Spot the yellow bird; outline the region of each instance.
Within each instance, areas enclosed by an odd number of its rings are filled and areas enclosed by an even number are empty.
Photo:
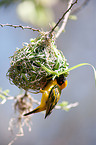
[[[58,78],[57,76],[55,80],[51,80],[47,85],[43,91],[41,88],[40,92],[42,93],[41,103],[37,108],[32,111],[25,114],[23,115],[26,116],[30,114],[36,113],[46,110],[45,118],[49,115],[50,115],[52,110],[55,106],[59,100],[60,99],[61,91],[61,90],[67,86],[67,81],[64,76],[65,75],[60,75]]]

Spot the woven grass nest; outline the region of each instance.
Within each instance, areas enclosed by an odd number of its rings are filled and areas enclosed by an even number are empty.
[[[50,38],[47,33],[42,33],[40,36],[34,39],[31,39],[29,44],[27,43],[25,43],[22,49],[18,49],[14,54],[14,55],[10,57],[11,61],[11,63],[10,61],[11,66],[8,71],[7,74],[11,83],[14,84],[20,88],[21,88],[27,91],[30,90],[35,92],[39,92],[39,90],[44,88],[48,82],[56,77],[55,73],[51,73],[52,70],[52,72],[56,72],[57,74],[64,71],[64,70],[68,69],[68,64],[62,52],[56,48],[54,37]],[[68,73],[67,71],[65,74],[64,72],[64,76],[67,77]],[[49,69],[50,71],[48,71]],[[48,69],[45,69],[46,68]]]

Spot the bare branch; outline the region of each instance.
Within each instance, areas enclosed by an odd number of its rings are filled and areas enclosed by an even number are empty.
[[[5,92],[0,89],[0,94],[6,97],[12,98],[11,97],[13,98],[14,97],[7,94],[9,93],[3,93]]]
[[[67,111],[72,108],[76,107],[80,104],[77,102],[69,104],[66,106],[61,106],[57,105],[56,104],[55,109],[61,109],[66,111],[67,109]]]
[[[65,27],[66,26],[67,20],[69,16],[71,8],[73,7],[73,5],[75,5],[77,3],[78,0],[75,0],[75,2],[73,2],[73,0],[71,0],[69,1],[68,9],[64,13],[63,16],[59,19],[59,21],[56,23],[56,25],[51,29],[51,31],[49,32],[50,38],[52,33],[55,29],[60,23],[63,20],[63,23],[57,34],[56,34],[56,39],[60,34],[62,32],[62,28],[64,30]],[[12,25],[12,24],[0,24],[1,27],[4,27],[4,26],[9,26],[9,27],[20,28],[24,30],[24,29],[29,29],[30,30],[41,32],[39,29],[36,29],[29,26],[22,26],[22,25]],[[64,17],[66,15],[65,20]],[[72,2],[73,2],[73,3]],[[63,19],[64,19],[64,20]]]
[[[3,97],[2,99],[1,97],[2,101],[1,100],[0,104],[4,104],[7,100],[20,100],[18,99],[22,98],[22,95],[23,97],[26,96],[34,103],[38,105],[40,105],[40,102],[32,97],[28,92],[25,92],[25,94],[20,94],[15,97],[13,96],[11,96],[7,93],[6,93],[0,89],[0,95],[3,95],[1,96],[0,97],[4,96]]]
[[[12,96],[8,95],[8,93],[4,92],[0,89],[0,97],[2,100],[0,103],[0,104],[4,104],[7,100],[13,100],[15,98]]]
[[[1,27],[7,26],[16,28],[20,28],[24,30],[25,29],[27,29],[40,32],[40,30],[38,29],[33,28],[29,26],[16,25],[8,24],[0,24]]]
[[[85,0],[81,5],[72,11],[72,14],[76,14],[77,13],[83,8],[87,5],[90,0]]]
[[[57,39],[59,36],[65,28],[70,14],[71,12],[71,8],[66,14],[63,20],[63,22],[60,28],[55,36]],[[70,0],[68,5],[68,9],[69,9],[73,1],[74,0]]]
[[[64,13],[62,16],[58,21],[56,24],[51,30],[49,33],[51,36],[52,32],[54,31],[56,27],[60,24],[61,21],[63,20],[66,14],[68,15],[66,17],[68,17],[70,13],[71,8],[77,3],[78,0],[75,0],[75,2],[73,2],[73,0],[70,0],[71,5],[70,6],[68,5],[68,9]],[[64,30],[64,27],[62,31]],[[67,14],[69,12],[69,14]],[[66,22],[64,21],[64,23]],[[57,38],[57,35],[56,38]],[[73,2],[73,3],[72,2]],[[68,18],[67,19],[68,19]],[[66,21],[67,22],[67,21]],[[65,24],[66,25],[66,24]],[[59,34],[60,35],[60,34]]]

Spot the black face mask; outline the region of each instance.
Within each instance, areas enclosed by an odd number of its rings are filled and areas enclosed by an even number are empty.
[[[63,74],[58,77],[56,77],[57,82],[60,86],[61,85],[66,81],[66,79]]]

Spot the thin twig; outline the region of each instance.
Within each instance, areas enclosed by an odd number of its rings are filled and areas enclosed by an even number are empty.
[[[1,89],[0,91],[0,95],[3,95],[3,98],[1,102],[0,103],[0,104],[4,104],[7,100],[12,100],[21,98],[23,95],[24,94],[17,95],[16,97],[12,96],[8,95],[10,94],[4,93]],[[25,96],[29,96],[30,99],[32,99],[32,102],[38,105],[40,105],[40,102],[32,97],[29,93],[28,95],[26,91],[24,95]]]
[[[38,104],[36,105],[40,105],[40,102],[37,100],[33,98],[32,99],[33,103]]]
[[[59,36],[65,28],[66,25],[70,14],[71,12],[71,8],[66,14],[63,20],[63,22],[60,28],[55,36],[57,39]],[[68,10],[73,2],[73,0],[70,0],[68,4]]]
[[[72,108],[76,107],[80,104],[77,102],[69,104],[68,105],[64,107],[63,105],[63,107],[58,105],[55,106],[55,109],[59,109],[68,110]]]
[[[67,16],[64,18],[69,19],[67,18],[69,16],[70,13],[70,11],[73,6],[74,5],[77,3],[78,0],[75,0],[75,2],[73,2],[73,0],[70,0],[70,2],[69,3],[70,5],[68,5],[68,9],[64,12],[63,16],[59,20],[56,24],[51,30],[49,33],[50,37],[53,31],[55,30],[55,28],[59,25],[60,22],[63,20],[65,15]],[[29,26],[22,26],[22,25],[12,25],[12,24],[0,24],[1,27],[4,27],[4,26],[9,26],[9,27],[20,28],[24,30],[24,29],[29,29],[30,30],[41,32],[39,29],[36,29]],[[59,32],[56,34],[56,38],[60,35]],[[66,23],[67,23],[67,20]],[[73,2],[73,3],[72,2]],[[65,20],[64,20],[65,21]],[[64,22],[65,23],[65,22]],[[66,24],[65,24],[66,25]],[[62,26],[63,27],[63,26]],[[64,26],[65,27],[65,26]],[[62,31],[61,31],[62,32]]]
[[[0,94],[8,98],[13,98],[13,96],[11,96],[6,93],[4,93],[0,88]]]
[[[4,104],[7,100],[13,100],[14,98],[14,97],[9,95],[6,93],[4,93],[1,89],[0,91],[0,95],[4,97],[2,98],[1,96],[2,102],[1,100],[0,104]]]
[[[20,28],[24,30],[25,29],[27,29],[40,32],[40,30],[38,29],[33,28],[29,26],[16,25],[8,24],[0,24],[1,27],[7,26],[16,28]]]
[[[90,0],[85,0],[81,5],[72,11],[72,14],[76,14],[77,13],[83,8],[87,5]]]
[[[70,0],[71,5],[69,6],[68,7],[68,8],[64,13],[61,18],[60,18],[56,24],[51,30],[49,33],[50,37],[52,33],[55,29],[60,23],[64,18],[67,13],[69,12],[70,12],[71,8],[76,4],[78,0],[74,0],[76,1],[74,3],[73,0]],[[72,2],[73,2],[73,3],[72,4]],[[70,14],[71,13],[69,13],[69,14]],[[67,15],[67,17],[68,17],[68,16]],[[63,30],[62,29],[62,31],[63,31]],[[60,34],[59,33],[59,35],[60,35]],[[57,39],[57,36],[56,37]]]

